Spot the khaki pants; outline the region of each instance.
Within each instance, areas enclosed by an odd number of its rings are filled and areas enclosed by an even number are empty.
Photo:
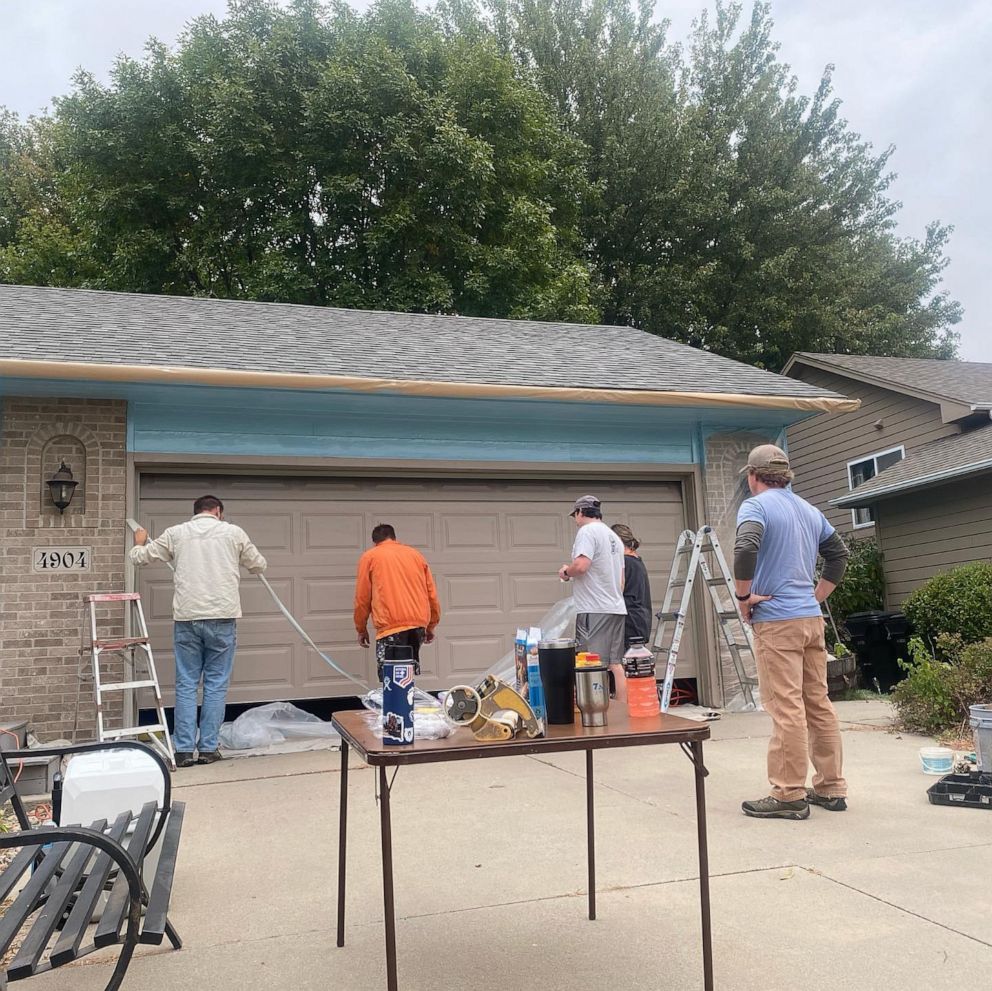
[[[847,797],[847,784],[842,775],[842,746],[837,716],[827,694],[826,668],[827,660],[822,617],[754,623],[753,627],[761,703],[773,720],[773,730],[769,746],[767,764],[772,796],[784,802],[804,798],[809,761],[814,766],[813,789],[824,797]]]

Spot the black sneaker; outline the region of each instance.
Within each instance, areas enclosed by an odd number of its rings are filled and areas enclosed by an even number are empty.
[[[828,797],[819,795],[812,789],[806,789],[806,800],[809,803],[833,812],[841,812],[847,810],[847,803],[845,797]]]
[[[193,766],[197,763],[192,752],[175,752],[175,762],[177,768],[184,768]]]
[[[210,764],[220,761],[223,759],[222,755],[218,751],[205,752],[199,752],[196,763],[203,765]]]
[[[809,805],[805,799],[786,802],[771,797],[767,797],[754,801],[743,802],[741,807],[744,814],[751,817],[796,820],[806,820],[810,815]]]

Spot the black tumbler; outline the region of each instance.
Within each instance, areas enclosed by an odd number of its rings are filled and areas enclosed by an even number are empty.
[[[548,724],[573,724],[575,717],[574,701],[575,697],[575,641],[568,639],[558,639],[539,642],[539,664]]]

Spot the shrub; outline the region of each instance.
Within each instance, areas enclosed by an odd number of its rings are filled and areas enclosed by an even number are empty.
[[[920,638],[913,638],[909,643],[910,660],[900,662],[908,676],[893,689],[893,700],[903,726],[910,731],[933,735],[960,725],[968,718],[970,705],[992,701],[992,637],[967,645],[959,635],[944,635],[937,638],[934,653]]]
[[[908,730],[928,735],[936,735],[954,723],[954,705],[946,686],[946,670],[949,665],[936,659],[924,643],[917,637],[909,642],[910,659],[899,663],[907,673],[906,678],[894,687],[892,697],[902,726]]]
[[[842,627],[847,617],[854,613],[883,608],[884,598],[884,577],[881,554],[877,543],[874,539],[868,538],[849,542],[850,555],[844,577],[828,601],[829,609],[838,628]],[[833,632],[829,624],[827,628],[829,646],[835,647]]]
[[[947,682],[948,693],[955,707],[957,715],[961,720],[969,719],[971,705],[992,703],[992,637],[976,643],[965,645],[955,659],[949,664]]]
[[[966,643],[973,643],[992,636],[992,562],[981,561],[963,565],[932,578],[911,594],[903,604],[903,609],[918,636],[935,645],[940,634],[956,634]]]

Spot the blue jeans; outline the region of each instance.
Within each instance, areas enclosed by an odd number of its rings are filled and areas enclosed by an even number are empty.
[[[174,748],[176,752],[190,753],[197,749],[202,753],[218,750],[218,734],[225,712],[226,697],[232,671],[236,646],[236,621],[231,618],[174,622],[174,646],[176,666]],[[203,698],[199,723],[199,738],[197,742],[197,695],[201,677],[203,684]]]

